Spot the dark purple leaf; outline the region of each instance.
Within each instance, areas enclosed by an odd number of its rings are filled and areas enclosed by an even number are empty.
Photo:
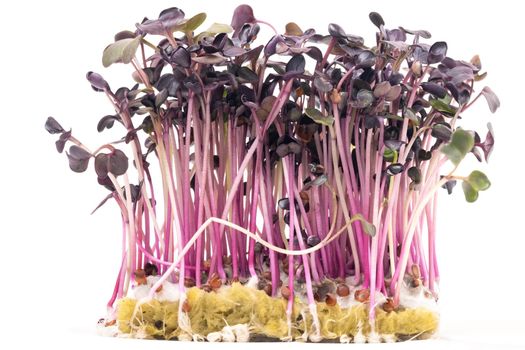
[[[309,49],[306,53],[307,55],[318,62],[321,62],[323,57],[323,55],[320,49],[314,46],[309,46],[308,49]]]
[[[386,37],[385,39],[390,42],[398,42],[403,45],[406,40],[406,32],[399,29],[394,29],[392,30],[386,30]]]
[[[438,98],[443,98],[447,95],[447,90],[443,87],[442,86],[435,83],[429,82],[423,82],[425,83],[421,83],[421,86],[424,91],[429,93],[437,97]]]
[[[450,141],[452,136],[452,131],[449,125],[443,123],[439,123],[432,126],[432,128],[431,135],[437,139],[438,139],[446,143]]]
[[[227,60],[227,59],[219,54],[210,54],[212,55],[207,55],[195,57],[190,58],[196,62],[202,64],[207,64],[211,65],[220,64]]]
[[[392,163],[394,164],[390,164],[387,168],[386,171],[388,175],[393,176],[401,173],[404,171],[404,167],[403,164],[399,163]]]
[[[117,149],[107,156],[107,171],[111,173],[116,176],[122,175],[127,172],[128,166],[128,159],[126,155],[122,151]]]
[[[55,143],[56,148],[59,153],[62,153],[64,149],[66,142],[66,141],[61,140],[57,140]]]
[[[45,124],[45,129],[51,134],[63,133],[64,131],[63,127],[52,117],[48,117]]]
[[[159,14],[159,18],[156,20],[146,20],[142,23],[136,25],[138,29],[144,33],[155,35],[166,35],[167,32],[171,33],[178,25],[182,23],[185,15],[183,11],[176,7],[172,7],[164,10]]]
[[[94,164],[95,168],[95,171],[98,177],[102,178],[106,176],[107,176],[108,170],[108,157],[109,155],[104,153],[100,153],[96,155]]]
[[[88,80],[92,87],[95,91],[104,91],[109,90],[109,86],[105,79],[100,75],[100,74],[89,71],[86,75],[87,80]]]
[[[356,100],[351,102],[352,106],[356,108],[365,108],[369,106],[373,103],[374,99],[372,92],[366,89],[362,89],[360,90],[359,90],[356,96]]]
[[[175,97],[178,89],[179,89],[180,83],[173,74],[169,73],[168,73],[161,76],[156,86],[156,87],[159,91],[163,90],[167,90],[168,94],[168,96]]]
[[[283,210],[289,210],[290,208],[290,203],[288,198],[281,198],[278,202],[278,207]]]
[[[310,235],[312,236],[308,236],[306,243],[309,247],[313,247],[317,245],[321,242],[321,240],[318,236]]]
[[[242,28],[244,24],[249,23],[255,23],[256,20],[254,16],[253,9],[248,5],[244,4],[238,6],[234,11],[231,23],[231,27],[236,31]]]
[[[82,148],[76,145],[72,145],[69,150],[69,153],[66,153],[68,158],[69,162],[70,169],[74,171],[79,173],[84,172],[87,168],[91,154]]]
[[[277,45],[284,42],[283,36],[279,35],[274,35],[269,41],[264,48],[264,54],[266,57],[270,57],[271,55],[275,54],[277,49]]]
[[[382,17],[379,13],[375,12],[370,12],[369,17],[369,18],[374,25],[379,28],[382,26],[384,26],[385,23]]]
[[[406,142],[398,140],[385,140],[384,143],[386,147],[392,150],[398,151],[399,150],[401,146],[406,144]]]
[[[337,24],[334,23],[330,23],[328,27],[328,31],[331,36],[338,39],[346,39],[347,36],[345,32],[342,27]]]
[[[333,87],[333,86],[330,80],[330,77],[325,74],[317,71],[314,80],[314,85],[318,91],[325,93],[328,92],[332,91]]]
[[[418,160],[422,161],[426,161],[431,159],[432,155],[432,152],[424,150],[425,149],[421,149],[417,152],[417,156]]]
[[[441,62],[446,56],[447,51],[448,47],[446,42],[441,41],[435,43],[431,46],[429,50],[427,59],[427,63],[432,64]]]
[[[277,143],[276,154],[281,158],[282,158],[290,154],[294,154],[298,155],[301,153],[302,149],[301,145],[294,139],[291,137],[287,135],[280,137]]]
[[[474,78],[474,74],[472,68],[465,66],[457,66],[448,70],[446,74],[451,80],[452,84],[457,85],[461,83],[466,80],[471,80]]]
[[[369,68],[373,66],[376,62],[376,57],[374,53],[368,50],[364,50],[357,56],[356,61],[356,65],[355,69],[364,68]]]
[[[259,78],[255,72],[254,72],[249,68],[245,66],[242,66],[237,72],[237,76],[240,78],[242,83],[251,83],[258,82]]]
[[[115,121],[120,121],[120,117],[117,115],[106,115],[100,119],[97,125],[97,128],[98,132],[102,132],[105,129],[111,129],[113,126]]]
[[[191,61],[190,54],[184,47],[180,46],[179,46],[171,56],[170,58],[170,62],[178,65],[184,68],[189,68],[191,64]]]
[[[486,87],[485,86],[481,92],[481,93],[485,98],[489,106],[490,111],[493,113],[497,112],[496,111],[500,106],[500,101],[496,94],[487,86]]]
[[[407,170],[407,174],[410,179],[414,181],[414,183],[419,184],[421,181],[421,170],[414,166]]]
[[[304,73],[305,67],[305,60],[303,56],[301,55],[295,55],[290,59],[286,65],[286,73],[300,74]]]
[[[457,181],[455,180],[448,180],[443,186],[442,184],[442,188],[446,189],[449,195],[452,194],[454,186],[455,187],[457,183]]]

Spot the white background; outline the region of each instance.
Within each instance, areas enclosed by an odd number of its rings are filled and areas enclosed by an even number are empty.
[[[154,19],[163,8],[178,6],[189,16],[205,11],[209,15],[202,29],[213,22],[229,23],[237,1],[129,1],[33,1],[2,2],[1,9],[2,48],[0,56],[1,126],[0,200],[0,257],[4,275],[0,280],[0,343],[14,349],[27,345],[81,348],[162,348],[182,346],[174,343],[146,342],[102,338],[94,336],[95,322],[105,314],[105,304],[111,293],[119,262],[120,216],[114,204],[107,205],[93,216],[88,214],[107,193],[96,183],[94,173],[75,174],[69,171],[65,155],[58,155],[54,148],[55,137],[46,133],[43,126],[46,118],[51,115],[92,148],[121,136],[116,132],[99,135],[96,130],[97,120],[113,111],[103,96],[92,91],[84,76],[88,69],[102,73],[113,88],[130,83],[130,67],[117,65],[105,70],[101,64],[101,53],[116,32],[134,27],[145,15]],[[486,172],[492,181],[492,188],[472,204],[467,204],[459,190],[453,196],[441,196],[438,230],[438,253],[441,275],[442,339],[432,342],[393,345],[399,347],[501,348],[504,343],[510,348],[524,346],[525,316],[525,254],[523,157],[523,55],[523,20],[515,2],[409,1],[351,1],[294,2],[266,0],[252,4],[257,18],[271,22],[281,32],[288,21],[295,21],[304,29],[312,27],[325,34],[329,22],[339,23],[348,33],[363,35],[369,44],[373,44],[375,28],[367,18],[370,10],[383,14],[387,28],[429,29],[433,36],[430,42],[444,40],[448,42],[450,56],[467,60],[478,53],[489,76],[477,88],[489,85],[500,96],[502,107],[492,116],[483,99],[464,115],[464,127],[478,129],[483,136],[487,120],[494,124],[496,144],[489,166],[472,163],[463,170],[467,174],[474,166]],[[263,44],[272,32],[263,26],[260,37]]]

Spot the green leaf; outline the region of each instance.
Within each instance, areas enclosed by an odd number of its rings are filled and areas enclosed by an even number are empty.
[[[448,144],[442,147],[441,151],[457,166],[466,155],[467,153],[471,151],[474,144],[474,138],[471,133],[467,131],[462,129],[458,129],[453,133],[451,142]]]
[[[457,108],[452,106],[445,102],[441,99],[430,99],[429,102],[432,107],[440,112],[441,112],[449,116],[453,116],[457,113]]]
[[[208,33],[214,34],[223,33],[229,33],[233,32],[233,28],[230,25],[226,24],[217,23],[213,23],[206,31]]]
[[[207,17],[206,13],[199,13],[186,21],[183,26],[183,27],[180,31],[188,32],[192,32],[200,26],[205,21]]]
[[[467,180],[471,187],[477,191],[483,191],[487,190],[490,186],[491,185],[490,181],[486,175],[482,172],[477,170],[475,170],[468,176]]]
[[[128,38],[117,41],[113,43],[106,48],[103,53],[102,62],[104,67],[108,67],[114,63],[130,63],[134,57],[142,38],[143,37],[139,36],[135,38]]]
[[[463,181],[462,186],[466,201],[470,203],[475,202],[477,199],[479,195],[478,191],[474,188],[471,185],[468,181]]]
[[[316,123],[324,125],[329,126],[333,125],[334,121],[334,117],[330,115],[325,117],[320,111],[314,108],[306,108],[305,111],[306,115]]]
[[[383,155],[385,161],[389,162],[393,162],[396,157],[396,153],[398,152],[389,148],[385,148]]]

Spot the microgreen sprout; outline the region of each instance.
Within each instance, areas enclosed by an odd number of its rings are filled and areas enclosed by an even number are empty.
[[[179,284],[180,293],[194,286],[209,292],[235,282],[254,286],[277,298],[287,298],[287,316],[292,318],[294,301],[298,294],[306,300],[313,322],[310,340],[320,340],[321,332],[316,306],[319,301],[331,306],[350,295],[356,300],[369,304],[369,320],[373,331],[377,306],[388,312],[399,307],[402,288],[424,288],[436,299],[439,276],[436,247],[436,217],[438,192],[451,191],[458,180],[469,203],[478,199],[479,193],[490,188],[490,180],[479,170],[458,174],[458,167],[465,157],[474,156],[480,161],[488,159],[495,142],[491,124],[483,141],[476,132],[459,127],[470,106],[482,96],[494,113],[501,103],[488,86],[478,91],[476,86],[485,76],[478,56],[466,61],[450,58],[445,41],[432,42],[430,33],[424,30],[388,29],[379,13],[370,13],[370,20],[377,29],[375,46],[366,46],[362,37],[346,33],[342,26],[330,24],[327,31],[303,30],[297,23],[288,23],[283,34],[256,16],[248,4],[237,7],[230,25],[215,23],[203,31],[200,27],[207,17],[203,12],[189,18],[178,8],[165,9],[157,19],[145,19],[132,31],[121,31],[102,53],[102,65],[129,64],[134,84],[113,90],[100,73],[87,72],[88,83],[111,102],[111,111],[97,122],[97,130],[120,129],[123,138],[92,149],[85,146],[50,116],[44,126],[49,133],[58,135],[56,150],[66,153],[71,171],[82,172],[94,168],[97,182],[109,192],[97,208],[114,200],[122,218],[122,263],[108,307],[113,308],[116,300],[126,297],[130,283],[144,284],[149,275],[157,278],[143,301],[151,300],[166,281]],[[265,46],[255,42],[260,30],[272,36]],[[320,288],[328,281],[336,281],[332,290]],[[190,305],[181,303],[179,321]],[[378,305],[377,292],[388,298]]]

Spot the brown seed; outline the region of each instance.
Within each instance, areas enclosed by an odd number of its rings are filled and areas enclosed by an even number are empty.
[[[411,284],[412,288],[416,288],[420,286],[421,284],[421,280],[418,278],[414,278],[411,282]]]
[[[335,306],[337,303],[337,296],[332,293],[327,293],[325,301],[328,306]]]
[[[321,302],[321,298],[319,294],[320,293],[314,292],[314,300],[318,302]]]
[[[212,289],[215,290],[219,289],[222,285],[222,281],[218,278],[208,281]]]
[[[370,295],[370,291],[367,289],[361,289],[355,291],[354,296],[355,300],[356,300],[363,303],[368,302]]]
[[[387,298],[386,302],[384,303],[382,307],[385,312],[389,313],[395,310],[395,307],[394,302],[392,298]]]
[[[139,269],[135,270],[134,274],[135,278],[141,278],[146,277],[145,271],[142,269]]]
[[[300,197],[303,203],[305,203],[309,202],[309,196],[307,192],[305,191],[301,191],[299,194]]]
[[[271,272],[269,271],[265,271],[262,273],[262,277],[267,280],[271,280]]]
[[[196,284],[194,279],[190,277],[185,277],[184,282],[185,287],[187,288],[191,288],[195,286]]]
[[[338,91],[337,89],[333,89],[330,97],[332,102],[336,104],[339,104],[341,101],[341,96]]]
[[[271,283],[267,283],[263,288],[264,292],[269,296],[272,296],[272,285]]]
[[[161,292],[163,288],[163,287],[161,284],[156,290],[157,293]]]
[[[341,283],[337,285],[337,287],[336,292],[338,296],[344,297],[348,296],[350,294],[350,290],[348,286],[345,284]]]
[[[212,287],[208,284],[204,284],[201,286],[202,287],[200,288],[206,292],[210,292],[212,291]]]
[[[182,307],[182,311],[186,313],[190,312],[191,310],[191,306],[188,301],[189,300],[185,300],[183,303]]]
[[[107,327],[112,326],[116,324],[116,320],[114,319],[112,320],[108,320],[110,321],[105,322],[105,325],[104,323],[105,327]]]
[[[137,285],[146,285],[147,283],[147,281],[146,277],[141,277],[139,278],[135,277],[135,281]]]
[[[416,279],[419,279],[421,277],[419,265],[415,264],[414,263],[411,267],[412,276]]]
[[[424,294],[425,297],[429,299],[433,299],[434,298],[433,294],[429,291],[425,291]]]
[[[290,299],[289,298],[291,294],[291,291],[289,287],[287,286],[282,286],[280,290],[281,292],[282,297],[286,299]]]

